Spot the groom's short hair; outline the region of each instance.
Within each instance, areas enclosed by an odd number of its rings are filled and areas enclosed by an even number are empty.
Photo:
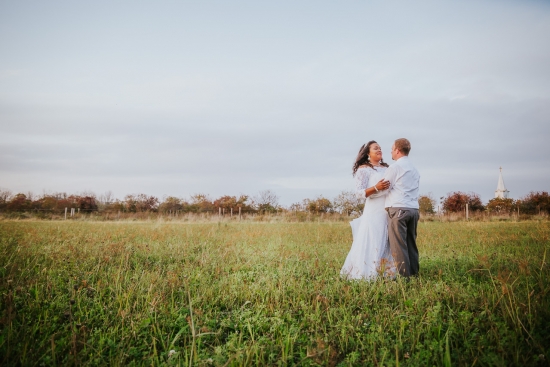
[[[395,148],[397,149],[405,155],[408,155],[411,149],[411,145],[409,141],[405,138],[400,138],[396,140],[395,141]]]

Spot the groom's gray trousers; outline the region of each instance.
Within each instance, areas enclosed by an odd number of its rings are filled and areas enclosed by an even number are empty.
[[[386,209],[389,216],[388,227],[388,231],[390,247],[393,259],[400,274],[406,277],[417,275],[419,271],[419,255],[416,243],[417,231],[417,225],[419,218],[419,213],[418,209],[408,208],[391,207]]]

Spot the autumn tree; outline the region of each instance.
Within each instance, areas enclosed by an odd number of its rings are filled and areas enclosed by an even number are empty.
[[[95,198],[96,197],[87,195],[88,196],[78,196],[76,200],[76,204],[77,204],[79,209],[83,211],[89,212],[98,210],[98,206]]]
[[[183,211],[184,209],[184,205],[187,204],[184,200],[171,196],[169,196],[164,198],[163,202],[161,203],[160,204],[158,208],[159,212],[168,213],[166,212],[171,212],[173,213],[177,211]]]
[[[231,196],[225,195],[213,201],[214,208],[215,207],[220,208],[225,211],[230,211],[231,208],[236,208],[237,206],[237,199],[235,196]]]
[[[127,211],[126,204],[126,202],[118,199],[116,199],[108,205],[106,206],[106,210],[116,212],[123,212]]]
[[[25,194],[19,193],[13,197],[7,205],[7,209],[10,211],[15,212],[19,212],[28,210],[32,209],[32,202]]]
[[[52,195],[46,195],[34,202],[34,204],[35,208],[50,211],[61,210],[59,204],[59,199],[56,197]]]
[[[10,190],[6,190],[0,189],[0,210],[5,210],[7,207],[11,199],[13,194],[12,193]]]
[[[55,197],[57,200],[57,207],[59,210],[63,210],[65,208],[75,208],[77,207],[76,200],[76,196],[74,195],[67,195],[67,193],[64,192],[52,194],[52,197]]]
[[[435,210],[434,212],[435,201],[432,196],[428,194],[429,195],[420,195],[418,200],[419,206],[419,210],[421,214],[434,214]]]
[[[136,208],[138,212],[153,212],[157,210],[158,208],[159,200],[157,197],[153,196],[149,196],[145,194],[138,194],[136,198],[137,202],[136,204]]]
[[[342,191],[333,201],[333,205],[334,209],[343,214],[351,215],[352,214],[361,214],[364,208],[365,198],[358,198],[354,191]]]
[[[320,196],[315,199],[304,199],[304,205],[305,209],[311,213],[325,213],[334,212],[333,205],[329,199],[322,197],[324,196]]]
[[[213,205],[216,208],[221,208],[226,212],[230,212],[232,208],[235,213],[241,208],[241,211],[247,212],[254,211],[249,200],[249,196],[245,195],[241,195],[237,198],[236,196],[230,196],[226,195],[214,200]]]
[[[158,198],[144,194],[131,194],[125,196],[125,207],[126,211],[131,212],[148,212],[157,210],[159,201]]]
[[[303,203],[299,202],[297,202],[292,204],[288,207],[289,212],[290,211],[295,212],[300,212],[305,211]]]
[[[541,192],[531,192],[523,198],[519,200],[520,210],[522,213],[531,214],[539,214],[543,212],[550,213],[550,197],[548,192],[543,191]]]
[[[480,198],[477,193],[468,193],[458,192],[449,193],[444,199],[443,204],[443,210],[446,212],[459,212],[464,211],[467,203],[468,205],[469,211],[473,212],[485,210]]]
[[[489,201],[486,206],[487,210],[492,213],[499,213],[503,214],[505,213],[509,213],[516,208],[516,203],[513,199],[509,198],[494,198],[490,200]]]
[[[200,193],[191,196],[190,206],[189,207],[189,211],[196,212],[210,212],[214,211],[214,206],[212,202],[212,201],[208,195]]]

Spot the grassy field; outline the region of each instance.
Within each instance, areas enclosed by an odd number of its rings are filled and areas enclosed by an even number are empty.
[[[484,366],[503,365],[548,365],[550,350],[550,223],[545,221],[449,223],[427,222],[419,223],[420,277],[409,282],[382,279],[375,282],[341,280],[339,272],[352,241],[348,223],[217,223],[0,221],[0,365],[168,365],[223,366],[274,365],[383,366],[404,365]]]

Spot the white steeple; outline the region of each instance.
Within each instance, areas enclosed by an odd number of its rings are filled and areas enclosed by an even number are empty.
[[[509,191],[505,187],[502,175],[502,167],[500,167],[500,171],[499,178],[498,182],[497,189],[495,192],[495,198],[499,198],[504,199],[508,198]]]

